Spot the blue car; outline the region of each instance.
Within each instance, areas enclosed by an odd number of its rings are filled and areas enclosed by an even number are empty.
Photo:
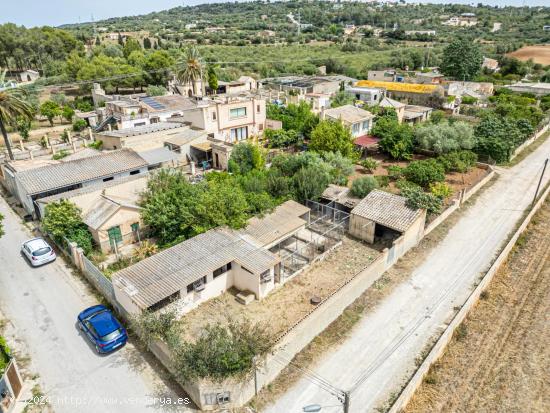
[[[81,312],[78,316],[78,325],[95,347],[97,353],[108,353],[124,345],[127,341],[128,337],[125,329],[108,308],[102,305],[95,305]]]

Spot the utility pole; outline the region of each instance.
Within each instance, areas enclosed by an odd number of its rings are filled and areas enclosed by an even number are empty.
[[[532,203],[531,207],[533,207],[537,199],[538,194],[542,181],[544,175],[549,159],[547,158],[544,163],[543,169],[540,177],[539,180],[537,187]]]

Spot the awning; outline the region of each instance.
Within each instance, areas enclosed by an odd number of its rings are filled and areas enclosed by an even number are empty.
[[[204,142],[200,143],[192,144],[191,147],[204,152],[208,152],[212,150],[211,143],[212,142]]]
[[[364,135],[355,139],[354,144],[363,147],[367,147],[373,145],[378,144],[379,138],[372,135]]]

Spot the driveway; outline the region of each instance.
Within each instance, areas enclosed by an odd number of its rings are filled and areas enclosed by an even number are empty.
[[[183,392],[159,375],[156,370],[164,374],[162,370],[154,368],[131,343],[114,353],[106,356],[98,356],[80,333],[75,324],[77,314],[86,307],[98,303],[87,287],[67,268],[61,259],[40,268],[32,268],[20,254],[20,244],[32,236],[0,196],[0,213],[4,215],[5,234],[0,240],[0,307],[3,313],[10,321],[30,358],[30,370],[39,374],[39,381],[42,391],[53,409],[58,413],[89,412],[182,412],[190,409],[167,404],[167,396],[174,402],[179,397],[184,397]]]
[[[550,155],[550,138],[523,161],[511,169],[499,169],[500,176],[496,183],[486,190],[465,213],[440,244],[433,249],[422,265],[416,268],[407,281],[399,286],[359,323],[344,343],[322,358],[311,370],[342,390],[352,390],[350,411],[354,413],[372,412],[396,393],[414,370],[415,360],[426,347],[432,337],[445,326],[454,312],[453,308],[464,302],[477,279],[489,266],[493,258],[532,200],[544,159]],[[321,411],[329,413],[342,411],[336,399],[305,377],[295,384],[274,404],[264,410],[270,413],[297,413],[302,411],[303,406],[316,403],[328,407]],[[546,170],[545,183],[550,179],[550,170]]]

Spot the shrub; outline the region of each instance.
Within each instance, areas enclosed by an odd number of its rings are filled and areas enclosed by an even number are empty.
[[[377,167],[379,163],[378,161],[377,161],[373,158],[368,157],[363,160],[362,160],[360,164],[370,173],[372,173]]]
[[[101,149],[103,145],[103,141],[101,140],[97,140],[87,145],[87,147],[98,150],[102,150]]]
[[[422,187],[427,188],[431,183],[443,181],[445,178],[445,171],[442,165],[432,158],[427,160],[413,161],[405,168],[403,172],[406,179],[419,185]]]
[[[447,198],[451,196],[453,192],[452,188],[450,186],[443,182],[438,182],[430,184],[430,192],[435,196],[438,198],[443,199]]]
[[[473,104],[477,102],[478,100],[477,98],[469,96],[463,96],[461,99],[461,103],[464,104]]]
[[[69,155],[69,153],[65,150],[61,150],[53,155],[52,158],[54,160],[59,160]]]
[[[74,132],[80,132],[84,130],[88,125],[86,121],[83,119],[76,119],[73,123],[72,128]]]
[[[417,127],[415,131],[416,144],[422,149],[432,151],[438,154],[465,149],[471,149],[475,146],[474,129],[468,124],[464,122],[457,122],[451,123],[443,121],[438,124],[434,124],[426,123]]]
[[[176,315],[174,311],[159,311],[153,312],[146,310],[133,317],[130,321],[133,327],[138,333],[143,341],[149,344],[155,339],[159,339],[166,342],[169,341],[170,335],[175,332],[175,325]]]
[[[283,130],[285,129],[276,130],[266,129],[264,133],[266,138],[269,140],[269,146],[275,148],[281,148],[296,145],[302,142],[302,138],[298,132],[294,130]]]
[[[366,176],[357,179],[353,181],[350,193],[354,196],[359,198],[363,198],[369,194],[373,190],[379,187],[378,181],[374,177],[370,176]]]
[[[402,191],[410,189],[421,189],[421,187],[415,183],[408,181],[404,179],[400,179],[396,181],[396,187]]]
[[[424,208],[428,213],[433,214],[440,213],[442,205],[442,200],[431,194],[423,192],[420,188],[409,188],[402,190],[401,194],[407,199],[406,203],[410,208],[417,209]]]
[[[258,170],[263,168],[265,161],[259,147],[256,145],[250,143],[242,142],[237,145],[233,148],[229,162],[229,171],[238,174],[245,174],[255,169]]]
[[[402,177],[404,168],[396,165],[391,165],[387,167],[388,175],[391,180],[397,180]]]
[[[133,257],[135,261],[139,261],[155,254],[158,252],[158,245],[154,244],[147,240],[144,240],[133,252]]]
[[[381,187],[383,188],[388,186],[390,181],[390,180],[389,176],[383,175],[376,175],[374,177],[378,183],[379,187]]]
[[[437,160],[444,168],[445,172],[459,172],[463,173],[469,171],[472,167],[476,165],[477,160],[477,156],[474,152],[468,151],[459,151],[457,152],[452,152],[438,157]]]

